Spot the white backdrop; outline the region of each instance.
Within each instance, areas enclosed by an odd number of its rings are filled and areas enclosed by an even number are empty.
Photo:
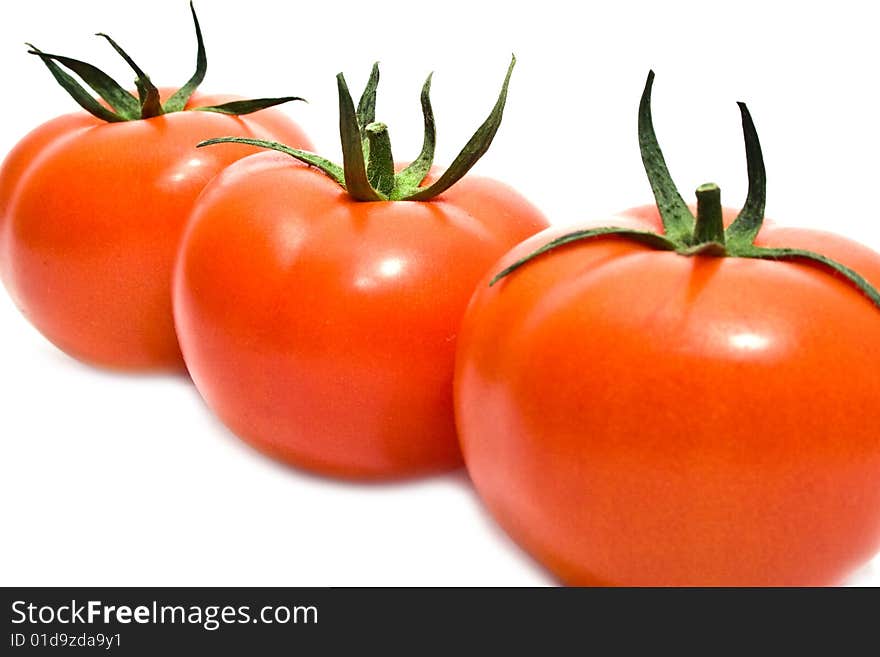
[[[617,210],[651,200],[636,142],[636,107],[648,68],[657,71],[654,95],[655,124],[671,170],[683,193],[710,179],[721,184],[727,205],[741,206],[747,184],[737,100],[747,100],[761,136],[769,178],[768,216],[784,224],[829,228],[880,249],[880,213],[874,204],[878,165],[875,23],[870,2],[799,3],[796,14],[766,2],[617,2],[586,10],[587,4],[550,0],[528,3],[446,0],[442,3],[229,1],[201,0],[198,7],[208,49],[209,71],[203,90],[252,96],[303,95],[312,102],[285,106],[325,155],[338,156],[335,73],[342,70],[357,94],[374,59],[382,62],[377,118],[389,123],[398,159],[415,157],[422,141],[418,94],[425,75],[434,69],[433,97],[439,135],[437,163],[449,163],[493,104],[512,50],[518,57],[505,118],[494,145],[474,171],[515,185],[557,224]],[[321,479],[276,464],[243,445],[210,416],[192,386],[182,377],[112,375],[80,365],[55,349],[27,324],[4,293],[0,296],[0,584],[11,585],[537,585],[555,582],[493,526],[461,473],[406,484],[356,485]],[[0,68],[4,73],[0,152],[5,154],[31,127],[75,107],[38,60],[26,54],[23,42],[99,64],[122,81],[132,76],[94,32],[107,31],[123,44],[160,86],[183,84],[194,65],[194,39],[185,0],[155,0],[149,5],[104,0],[37,0],[5,6],[0,28]],[[880,559],[852,580],[880,586]]]

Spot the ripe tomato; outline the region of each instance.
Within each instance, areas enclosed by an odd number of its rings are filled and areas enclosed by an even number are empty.
[[[207,96],[194,93],[180,110],[153,116],[108,122],[84,111],[59,117],[33,130],[9,153],[0,173],[0,272],[15,302],[36,328],[64,351],[87,362],[115,368],[183,368],[173,326],[170,292],[171,273],[178,243],[193,202],[207,182],[230,163],[256,151],[250,146],[228,145],[206,152],[194,148],[203,139],[223,134],[282,140],[308,148],[310,143],[297,125],[273,109],[246,116],[194,109],[242,100],[231,96]],[[173,91],[155,92],[166,103]],[[106,101],[96,112],[110,112]],[[226,111],[243,109],[232,104]]]
[[[275,458],[323,473],[351,477],[401,477],[460,466],[452,409],[452,378],[458,325],[474,286],[500,254],[547,225],[541,214],[511,188],[489,179],[466,176],[433,200],[359,200],[318,169],[276,153],[263,153],[236,162],[209,184],[197,203],[183,241],[174,282],[174,309],[180,344],[192,378],[208,404],[237,435]],[[357,157],[361,156],[360,129],[375,122],[364,114],[353,127]],[[409,192],[424,191],[445,174],[437,171]],[[340,100],[351,102],[347,89],[340,89]],[[379,145],[373,144],[371,157],[381,157]],[[431,158],[421,159],[427,172]]]
[[[804,254],[789,257],[787,248],[820,252],[880,286],[880,254],[843,238],[814,231],[769,226],[748,247],[727,235],[726,258],[698,243],[662,251],[622,233],[571,241],[524,263],[522,259],[567,231],[554,229],[534,237],[507,254],[478,288],[468,308],[459,339],[455,385],[456,415],[465,462],[478,492],[498,521],[524,547],[565,583],[584,585],[815,585],[836,583],[880,548],[880,313],[876,289],[858,285]],[[611,218],[607,225],[648,232],[656,230],[657,209],[652,218],[642,211]],[[763,207],[758,150],[749,157],[758,232]],[[489,279],[517,261],[521,266],[489,288]]]

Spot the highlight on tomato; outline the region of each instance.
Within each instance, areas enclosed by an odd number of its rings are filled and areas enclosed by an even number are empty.
[[[374,120],[379,70],[375,65],[356,109],[342,74],[337,76],[343,165],[283,144],[236,138],[210,140],[203,145],[245,143],[273,149],[234,163],[209,184],[196,204],[181,246],[174,282],[174,307],[177,330],[189,373],[207,403],[233,432],[268,455],[315,472],[351,478],[402,478],[459,467],[461,463],[453,419],[452,388],[455,346],[461,318],[474,287],[495,260],[517,243],[548,225],[542,214],[511,188],[495,180],[465,175],[489,147],[501,123],[513,61],[489,116],[446,170],[433,169],[435,130],[428,77],[421,92],[425,140],[420,154],[411,164],[395,166],[387,125]]]
[[[767,179],[759,142],[749,111],[740,103],[750,182],[745,206],[725,230],[718,186],[699,186],[694,217],[672,182],[654,133],[650,103],[653,72],[648,79],[639,110],[639,138],[643,162],[657,203],[653,216],[633,211],[576,230],[555,228],[527,240],[503,257],[479,287],[469,305],[458,342],[454,401],[463,454],[472,480],[491,513],[516,541],[565,583],[581,585],[821,585],[838,583],[880,549],[880,255],[853,241],[823,232],[763,224]]]
[[[0,170],[0,273],[13,299],[36,328],[65,352],[90,364],[123,369],[183,369],[183,363],[174,332],[170,288],[174,257],[193,202],[207,182],[230,163],[256,151],[253,147],[230,144],[207,151],[195,150],[200,141],[221,134],[281,140],[309,149],[309,140],[294,122],[270,107],[299,98],[290,97],[247,100],[231,95],[207,95],[196,92],[207,70],[206,52],[195,8],[191,7],[197,42],[197,62],[195,74],[178,90],[159,89],[112,37],[100,34],[135,72],[136,94],[128,92],[101,70],[85,62],[30,47],[29,52],[42,60],[60,86],[85,110],[51,119],[23,138],[7,156]],[[71,73],[97,94],[95,98]]]

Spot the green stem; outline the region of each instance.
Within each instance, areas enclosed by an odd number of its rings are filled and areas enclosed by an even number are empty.
[[[367,176],[374,189],[387,197],[390,196],[395,186],[395,180],[394,163],[389,133],[387,125],[380,122],[374,122],[367,125],[364,129],[365,135],[369,144],[369,158],[367,164]]]
[[[693,240],[695,245],[715,243],[723,246],[725,242],[724,228],[720,192],[720,188],[715,183],[706,183],[696,188],[697,204],[697,209]]]
[[[489,115],[451,164],[433,183],[425,187],[421,186],[432,167],[436,141],[435,121],[430,99],[431,79],[430,74],[422,87],[421,100],[424,128],[423,146],[418,159],[396,174],[387,125],[374,121],[379,69],[375,63],[365,90],[356,109],[342,72],[336,75],[339,101],[339,122],[343,161],[341,167],[316,156],[272,142],[246,141],[236,138],[221,138],[209,140],[199,145],[231,142],[248,143],[284,152],[299,160],[314,165],[341,185],[352,199],[365,202],[386,201],[428,201],[443,193],[465,175],[488,149],[497,132],[503,116],[510,80],[517,59],[512,56],[498,97]],[[220,107],[212,108],[195,108],[204,111],[220,111]]]
[[[149,77],[118,43],[106,33],[98,33],[95,35],[105,39],[133,70],[136,76],[135,83],[138,92],[140,107],[139,118],[145,119],[159,116],[164,113],[161,103],[159,91],[151,81]]]
[[[665,230],[665,235],[614,226],[595,228],[572,232],[550,241],[508,266],[491,279],[490,286],[542,255],[572,242],[610,237],[634,241],[660,251],[672,251],[683,257],[725,257],[788,261],[805,261],[822,266],[831,275],[840,275],[880,310],[880,289],[859,273],[842,263],[816,252],[786,247],[757,247],[753,242],[761,228],[766,198],[766,174],[758,135],[750,114],[744,103],[738,103],[742,115],[743,131],[746,149],[749,186],[747,198],[743,209],[725,233],[719,187],[712,182],[696,188],[697,210],[693,223],[689,223],[690,212],[672,182],[654,133],[650,108],[650,93],[654,75],[650,72],[639,110],[639,136],[643,163],[653,189]]]
[[[61,87],[85,110],[100,119],[109,122],[118,122],[153,118],[164,114],[186,110],[186,104],[204,78],[207,66],[204,43],[197,15],[191,1],[190,6],[197,39],[197,58],[196,71],[187,83],[176,92],[162,105],[159,92],[148,76],[118,44],[115,40],[103,33],[99,33],[131,67],[137,76],[135,83],[138,93],[137,97],[128,92],[116,81],[100,69],[86,62],[67,57],[43,52],[28,43],[29,53],[39,56]],[[243,115],[293,100],[303,100],[297,97],[288,96],[280,98],[263,98],[235,101],[215,106],[192,108],[201,111],[215,112],[232,115]],[[78,81],[63,70],[62,66],[73,72],[112,109],[109,109],[95,99]]]

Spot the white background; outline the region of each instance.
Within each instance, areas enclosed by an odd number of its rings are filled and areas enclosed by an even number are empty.
[[[304,126],[322,153],[338,157],[335,73],[344,71],[353,90],[360,90],[373,60],[383,62],[377,118],[390,124],[398,159],[414,158],[421,144],[418,92],[425,75],[434,69],[433,97],[439,132],[438,163],[448,163],[492,106],[512,50],[519,56],[505,117],[495,144],[475,170],[515,185],[555,222],[568,222],[650,201],[636,142],[636,107],[648,68],[655,68],[655,123],[672,172],[685,195],[703,181],[719,182],[728,205],[741,206],[747,183],[736,100],[747,100],[761,136],[769,175],[768,214],[780,223],[829,228],[880,249],[880,211],[876,208],[878,121],[876,22],[869,2],[790,3],[614,2],[591,8],[575,2],[306,2],[201,0],[198,6],[210,59],[204,90],[258,96],[296,94],[312,101],[284,109]],[[163,376],[121,376],[91,369],[62,355],[25,322],[4,293],[0,298],[0,584],[9,585],[550,585],[554,581],[493,526],[461,473],[406,484],[355,485],[326,480],[277,465],[243,445],[211,417],[187,379]],[[94,62],[126,82],[132,76],[93,32],[108,31],[124,45],[160,86],[180,84],[192,73],[195,43],[185,0],[154,0],[150,3],[33,1],[6,5],[0,29],[0,68],[4,72],[0,154],[40,122],[76,107],[22,43]],[[852,579],[854,583],[880,585],[880,560]]]

